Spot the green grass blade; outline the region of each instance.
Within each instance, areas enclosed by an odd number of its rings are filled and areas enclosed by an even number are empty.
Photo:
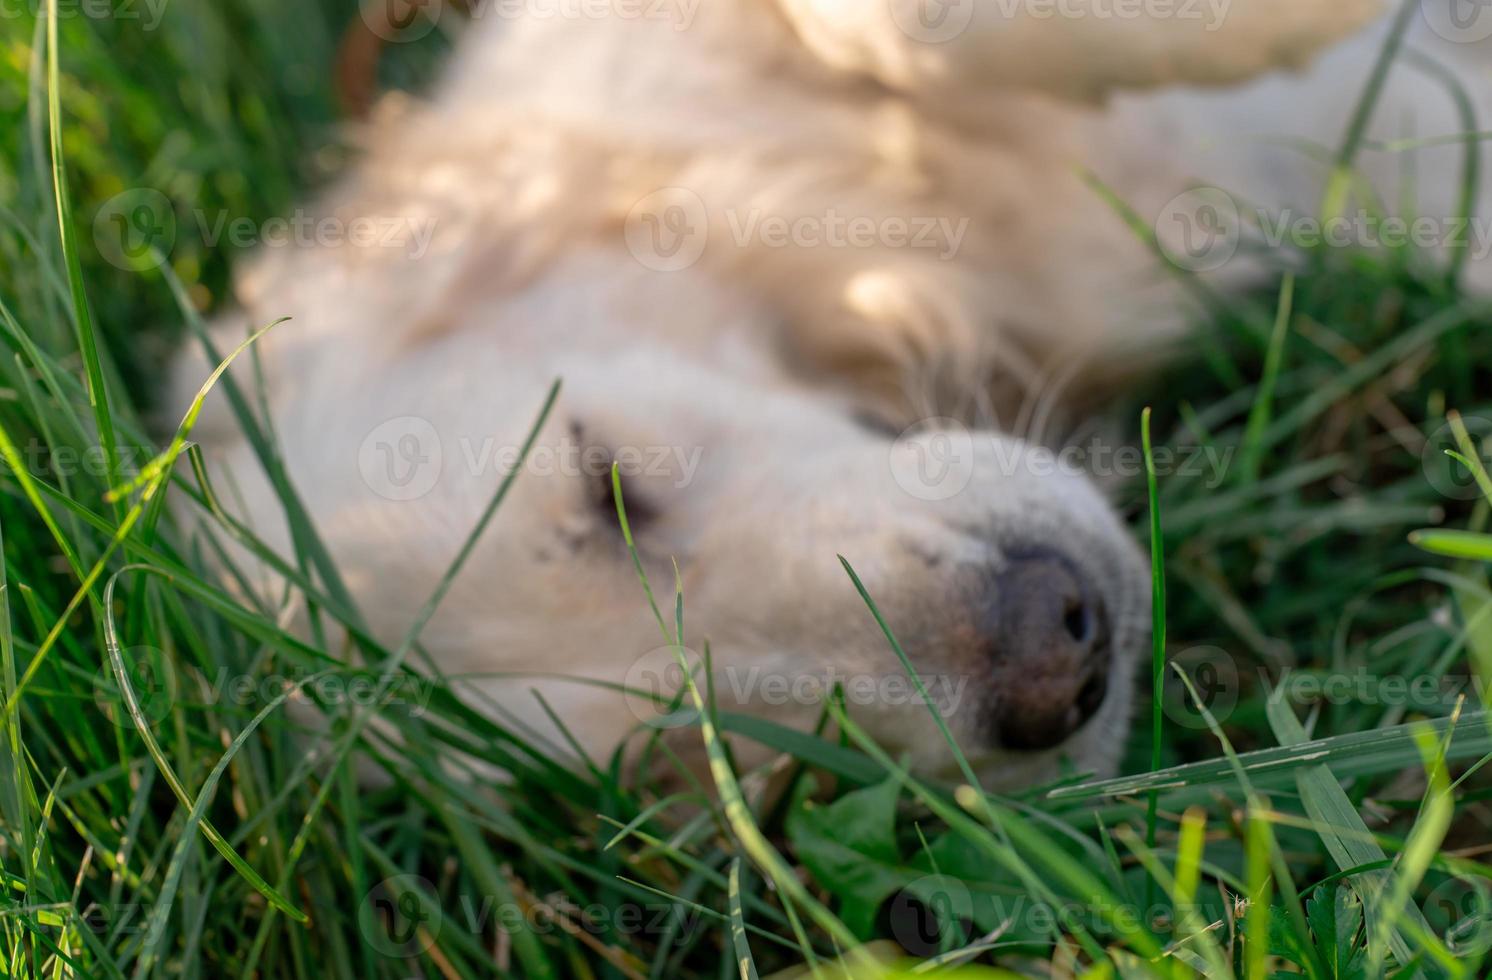
[[[1295,777],[1300,796],[1313,827],[1339,870],[1386,860],[1387,856],[1373,838],[1362,818],[1329,768],[1323,765],[1309,765],[1298,770]],[[1307,736],[1288,703],[1276,694],[1267,703],[1268,717],[1276,737],[1282,745],[1297,746],[1307,742]],[[1356,877],[1353,882],[1363,901],[1364,911],[1370,922],[1380,921],[1388,914],[1384,899],[1388,877],[1385,873],[1370,871]],[[1400,964],[1407,963],[1412,958],[1408,941],[1396,930],[1390,939],[1393,951]],[[1428,925],[1416,908],[1412,915],[1428,931]]]
[[[1274,327],[1271,333],[1263,370],[1253,404],[1248,417],[1242,444],[1240,463],[1240,482],[1245,485],[1252,485],[1259,477],[1263,452],[1263,436],[1269,422],[1294,303],[1295,277],[1287,273],[1282,284]]]
[[[1164,546],[1157,477],[1151,438],[1151,409],[1147,407],[1142,414],[1142,447],[1145,459],[1147,489],[1149,504],[1152,598],[1151,743],[1151,771],[1160,770],[1163,732],[1163,697],[1166,657],[1166,586]],[[1156,843],[1159,794],[1153,790],[1149,796],[1146,815],[1146,846],[1153,850]],[[1147,879],[1147,893],[1151,882]]]
[[[758,975],[747,935],[741,900],[740,871],[740,858],[734,858],[731,863],[729,874],[728,896],[730,920],[730,932],[740,980],[758,980]]]
[[[73,221],[63,146],[60,103],[60,75],[57,33],[58,11],[57,0],[47,0],[47,91],[53,187],[62,253],[65,261],[74,309],[77,338],[82,356],[89,399],[110,485],[119,483],[117,439],[97,337],[84,283],[82,267],[73,233]]]
[[[1385,83],[1402,46],[1404,37],[1414,16],[1420,10],[1420,0],[1402,0],[1365,87],[1354,109],[1328,181],[1321,212],[1322,220],[1336,219],[1345,207],[1353,180],[1353,165],[1366,137],[1367,130],[1382,94]]]
[[[1492,561],[1492,534],[1452,530],[1426,529],[1413,532],[1409,535],[1410,543],[1427,552],[1446,557],[1479,561]]]

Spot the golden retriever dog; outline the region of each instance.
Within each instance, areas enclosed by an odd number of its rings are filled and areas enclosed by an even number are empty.
[[[1134,667],[1149,648],[1149,583],[1145,557],[1096,484],[1045,447],[1063,410],[1089,409],[1191,318],[1180,277],[1206,274],[1225,286],[1255,274],[1237,238],[1260,232],[1251,209],[1317,214],[1329,166],[1298,141],[1335,145],[1347,126],[1391,25],[1377,0],[486,0],[461,19],[429,0],[418,15],[464,34],[441,82],[423,98],[387,97],[369,122],[364,157],[318,204],[306,240],[266,249],[243,275],[222,338],[289,316],[259,344],[268,406],[285,465],[371,627],[392,644],[402,637],[507,472],[522,466],[510,496],[420,640],[444,672],[490,707],[563,741],[533,693],[538,689],[585,751],[600,758],[643,727],[678,723],[650,694],[669,695],[679,679],[620,532],[610,479],[616,462],[639,555],[671,618],[675,561],[687,607],[685,647],[710,646],[718,707],[808,727],[836,685],[860,725],[923,773],[947,772],[951,759],[931,715],[836,556],[851,563],[903,645],[929,698],[992,787],[1024,786],[1057,775],[1064,759],[1081,771],[1113,771],[1130,721]],[[1394,68],[1368,135],[1382,139],[1462,131],[1453,94],[1434,71]],[[219,411],[197,433],[255,529],[289,551],[282,510],[248,446]],[[1424,214],[1451,214],[1460,146],[1414,153]],[[1407,42],[1462,72],[1481,71],[1475,52],[1424,5]],[[564,390],[528,459],[516,453],[555,378]],[[1409,154],[1375,153],[1361,162],[1376,179],[1407,171]],[[1135,215],[1184,268],[1162,262]],[[196,357],[181,376],[195,387],[205,371]]]

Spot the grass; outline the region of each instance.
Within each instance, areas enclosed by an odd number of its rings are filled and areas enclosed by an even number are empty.
[[[1008,798],[981,792],[972,770],[946,786],[915,779],[830,702],[817,734],[716,710],[709,685],[687,687],[717,786],[674,792],[625,775],[615,755],[572,770],[530,734],[461,700],[431,668],[415,627],[391,650],[370,637],[307,519],[297,519],[297,553],[278,557],[224,518],[191,453],[188,421],[164,444],[151,439],[165,356],[225,294],[232,250],[211,248],[182,221],[165,267],[110,263],[87,232],[109,201],[130,188],[156,188],[179,214],[278,215],[343,161],[328,70],[350,3],[222,0],[172,5],[154,31],[126,19],[0,17],[0,529],[0,725],[0,971],[9,976],[750,977],[797,970],[813,976],[1485,977],[1492,922],[1489,688],[1492,673],[1484,419],[1492,418],[1492,308],[1459,287],[1459,263],[1405,249],[1280,254],[1282,288],[1214,305],[1191,350],[1109,415],[1132,420],[1149,460],[1206,449],[1233,461],[1220,484],[1181,465],[1119,489],[1121,504],[1154,554],[1157,634],[1147,725],[1136,725],[1120,780],[1071,779]],[[234,600],[207,567],[225,556],[161,505],[169,494],[192,500],[205,517],[276,568],[347,644],[285,633],[272,608]],[[792,759],[784,796],[732,765],[731,740],[763,741]],[[506,768],[512,782],[474,794],[466,773],[433,762],[448,747]],[[418,84],[441,44],[404,48],[386,67],[391,84]],[[298,506],[246,392],[235,400],[294,516]],[[354,680],[424,700],[378,697],[379,712],[333,703],[326,693]],[[1358,126],[1334,159],[1333,207],[1341,206],[1362,141]],[[320,705],[330,726],[310,754],[290,697]],[[686,595],[661,610],[644,582],[667,644],[685,642]],[[1441,678],[1465,696],[1410,700],[1387,684]],[[884,623],[889,664],[917,645]],[[344,762],[357,754],[386,777],[370,788]],[[259,681],[248,697],[233,697],[222,677]],[[502,485],[466,549],[501,509]],[[875,619],[875,599],[845,567]]]

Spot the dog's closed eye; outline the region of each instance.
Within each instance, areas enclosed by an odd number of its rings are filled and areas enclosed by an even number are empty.
[[[659,512],[656,502],[645,491],[636,475],[629,472],[612,447],[589,436],[584,426],[578,422],[572,422],[570,430],[578,451],[576,455],[581,462],[585,504],[603,525],[620,533],[621,523],[617,497],[619,491],[629,527],[635,532],[654,522]]]
[[[612,467],[608,466],[602,473],[587,475],[589,504],[603,521],[619,531],[621,526],[617,498],[618,487],[629,527],[635,531],[644,528],[656,519],[658,511],[654,504],[637,486],[638,481],[617,468],[614,482]]]
[[[898,426],[888,414],[868,409],[863,409],[854,412],[852,418],[859,427],[870,433],[891,439],[895,439],[900,433],[902,427]]]

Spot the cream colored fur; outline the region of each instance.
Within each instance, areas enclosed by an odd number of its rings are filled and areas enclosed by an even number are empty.
[[[1283,131],[1334,142],[1377,51],[1371,0],[1235,0],[1215,30],[1193,23],[996,15],[1000,0],[980,0],[965,32],[945,44],[915,40],[897,26],[911,0],[703,0],[686,29],[658,19],[477,19],[429,101],[386,105],[363,160],[321,205],[328,215],[393,217],[411,234],[401,247],[268,249],[244,279],[229,333],[291,315],[262,345],[273,417],[288,468],[374,629],[391,642],[404,631],[499,481],[481,447],[517,445],[554,377],[566,388],[540,445],[674,450],[672,469],[630,479],[627,490],[654,515],[638,536],[653,582],[665,592],[678,557],[694,648],[708,638],[720,671],[887,676],[900,669],[834,556],[852,561],[922,672],[968,682],[948,722],[998,786],[1049,776],[1063,753],[1085,769],[1112,770],[1128,724],[1129,684],[1117,681],[1098,717],[1058,751],[1015,755],[989,745],[987,718],[1018,691],[996,682],[979,624],[980,576],[1033,542],[1061,549],[1100,587],[1115,621],[1116,676],[1126,679],[1148,635],[1148,581],[1131,537],[1088,479],[1042,471],[1025,436],[1059,405],[1093,399],[1189,317],[1176,281],[1082,176],[1090,170],[1148,219],[1199,178],[1275,204],[1315,207],[1322,173],[1304,157],[1253,137]],[[422,640],[448,674],[461,674],[499,710],[554,735],[529,689],[541,689],[589,751],[601,756],[639,724],[626,699],[596,686],[491,673],[635,680],[661,640],[592,476],[527,472]],[[879,229],[940,219],[963,234],[927,249],[892,243],[776,247],[740,230],[752,215],[825,225],[833,214],[871,219]],[[923,417],[950,416],[991,425],[969,441],[967,488],[943,501],[906,489],[935,434],[893,440],[855,420],[868,415],[894,432]],[[219,418],[202,438],[244,492],[246,518],[288,548],[278,508],[249,451]],[[854,711],[877,736],[927,770],[949,763],[923,707],[870,703]],[[412,424],[419,456],[440,445],[439,477],[415,500],[388,499],[369,484],[369,453],[393,465]],[[663,216],[650,200],[696,206],[697,261],[673,272],[637,244]],[[1443,91],[1398,70],[1382,120],[1411,104],[1435,133],[1458,130]],[[820,708],[742,700],[725,706],[807,725]],[[1309,75],[1277,72],[1354,33]]]

